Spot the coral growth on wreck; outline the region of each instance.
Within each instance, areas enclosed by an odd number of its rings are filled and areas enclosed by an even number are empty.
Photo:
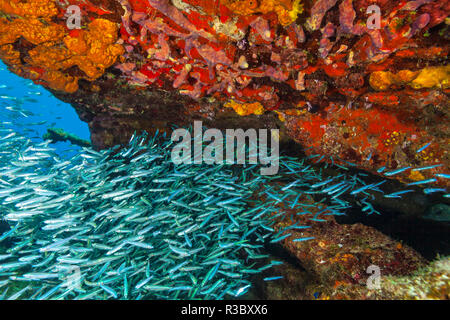
[[[65,96],[79,108],[88,111],[91,130],[103,133],[97,146],[112,145],[112,136],[125,139],[133,131],[125,124],[119,126],[124,134],[112,134],[118,125],[108,126],[120,118],[148,130],[173,118],[170,110],[162,111],[151,106],[130,107],[129,98],[127,105],[117,106],[117,88],[126,85],[132,96],[144,97],[151,92],[184,105],[180,117],[205,118],[218,122],[221,114],[234,110],[240,117],[252,117],[261,126],[273,125],[282,126],[290,138],[307,147],[306,154],[327,154],[321,161],[345,165],[352,164],[377,174],[383,165],[388,170],[411,167],[433,167],[418,173],[407,169],[394,177],[405,182],[425,182],[448,186],[448,179],[438,173],[445,173],[449,163],[448,107],[449,75],[447,60],[449,44],[447,35],[450,6],[446,0],[409,1],[295,0],[230,1],[184,0],[53,1],[47,0],[36,10],[37,1],[0,1],[2,29],[9,30],[0,36],[0,56],[14,72],[43,84],[59,92],[76,93],[81,80],[87,80],[76,99]],[[82,29],[67,30],[64,13],[69,4],[79,5],[82,10]],[[366,10],[371,4],[380,7],[380,29],[372,29],[367,22],[374,17]],[[101,107],[92,106],[102,98]],[[89,99],[97,93],[103,97]],[[111,111],[105,113],[104,102]]]

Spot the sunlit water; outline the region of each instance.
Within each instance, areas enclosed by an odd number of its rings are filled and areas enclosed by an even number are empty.
[[[41,141],[43,136],[50,127],[60,128],[81,138],[86,140],[90,140],[90,136],[88,125],[80,120],[72,106],[57,99],[48,91],[40,85],[35,85],[33,81],[21,78],[8,70],[5,64],[0,61],[0,126],[13,128],[14,130],[23,134],[36,142]],[[58,142],[52,145],[61,157],[69,157],[75,154],[80,148],[68,142]]]

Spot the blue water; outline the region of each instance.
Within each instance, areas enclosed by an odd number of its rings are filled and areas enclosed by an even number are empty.
[[[43,87],[39,85],[35,85],[31,80],[24,79],[14,74],[8,70],[5,64],[0,61],[0,126],[5,126],[12,122],[9,126],[22,133],[34,141],[42,141],[42,136],[47,132],[47,128],[54,127],[63,129],[67,132],[74,134],[83,139],[90,140],[90,135],[88,126],[85,122],[81,121],[72,106],[59,100]],[[61,157],[67,157],[72,155],[81,148],[68,142],[58,142],[52,145]],[[8,110],[8,106],[14,108],[14,110]],[[45,121],[47,123],[39,124],[37,123]]]

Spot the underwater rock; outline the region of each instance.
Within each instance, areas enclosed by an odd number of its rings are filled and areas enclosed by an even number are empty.
[[[311,240],[297,242],[285,240],[280,243],[292,256],[296,258],[301,266],[312,275],[312,279],[320,279],[320,286],[331,288],[337,283],[344,285],[355,284],[365,285],[371,274],[367,272],[367,268],[372,265],[377,266],[383,276],[392,275],[408,275],[426,264],[426,260],[418,253],[408,246],[388,237],[375,229],[358,223],[350,225],[346,224],[338,224],[333,216],[324,214],[316,221],[301,213],[306,208],[313,213],[323,212],[327,210],[326,206],[300,199],[301,204],[293,209],[288,209],[298,213],[292,221],[300,225],[308,224],[310,228],[298,231],[296,237],[311,238]],[[280,230],[285,223],[293,223],[285,219],[275,225],[275,230]]]
[[[280,246],[268,248],[273,255],[269,260],[279,260],[285,262],[255,277],[263,277],[274,273],[284,276],[280,281],[272,282],[253,281],[257,285],[251,292],[256,298],[276,300],[353,299],[361,300],[412,299],[447,299],[449,287],[449,278],[448,258],[443,258],[430,264],[417,252],[409,246],[378,231],[374,228],[360,224],[339,224],[333,216],[322,216],[323,221],[311,222],[304,214],[293,220],[299,224],[307,222],[312,227],[292,235],[295,237],[315,237],[305,242],[282,241]],[[370,287],[375,270],[380,277],[379,288]],[[314,202],[302,201],[302,206],[310,204],[309,211],[324,210],[318,205],[313,207]],[[275,224],[277,229],[293,222],[286,219]],[[416,282],[421,282],[418,287],[414,288]],[[394,287],[398,282],[399,288]],[[411,292],[418,292],[416,296]]]
[[[449,278],[450,276],[450,257],[442,257],[437,259],[428,265],[419,269],[408,276],[395,276],[389,275],[380,279],[380,288],[373,290],[368,290],[365,286],[346,284],[337,284],[336,287],[323,293],[319,299],[364,299],[411,300],[449,300],[450,284]]]
[[[445,204],[437,204],[430,208],[429,212],[427,212],[422,218],[426,219],[443,222],[450,222],[450,206]]]
[[[449,300],[450,298],[449,292],[450,292],[450,257],[441,257],[427,266],[419,270],[408,277],[394,277],[388,276],[382,283],[382,290],[393,299],[442,299]]]
[[[296,263],[295,263],[281,259],[284,263],[279,266],[274,266],[271,272],[284,276],[282,280],[269,282],[254,281],[256,287],[249,293],[253,294],[255,299],[270,300],[310,300],[315,299],[314,294],[316,289],[320,286],[320,282],[315,275],[310,273],[303,269]]]

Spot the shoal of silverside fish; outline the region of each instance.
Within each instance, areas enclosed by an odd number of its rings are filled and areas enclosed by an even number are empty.
[[[245,206],[260,180],[250,179],[255,170],[248,170],[238,177],[230,166],[173,166],[164,141],[139,137],[132,139],[129,148],[99,152],[88,149],[71,161],[58,161],[46,142],[35,145],[21,136],[8,134],[0,145],[2,149],[12,151],[2,153],[1,160],[5,166],[0,179],[3,217],[12,227],[0,237],[1,242],[10,239],[13,243],[0,257],[0,287],[7,287],[0,296],[12,299],[20,298],[39,299],[88,299],[123,298],[127,299],[156,298],[186,298],[219,299],[228,294],[240,296],[250,288],[248,275],[259,272],[250,261],[268,257],[259,251],[270,232],[272,223],[269,219],[270,203],[259,207],[258,219],[254,219],[256,210],[245,210]],[[9,297],[8,290],[19,282],[26,285]]]
[[[261,272],[281,262],[275,261],[262,267],[256,263],[268,255],[262,253],[263,243],[291,239],[295,242],[308,241],[311,237],[293,238],[292,231],[301,230],[308,227],[294,224],[274,232],[274,219],[295,220],[275,206],[281,202],[300,213],[309,215],[311,221],[324,221],[320,215],[341,214],[351,205],[339,197],[343,194],[366,195],[361,201],[367,213],[377,212],[370,203],[369,190],[378,191],[383,182],[365,184],[361,176],[342,174],[327,179],[313,169],[304,161],[286,157],[280,159],[280,175],[269,177],[259,175],[256,166],[237,167],[229,166],[186,165],[174,166],[170,159],[170,140],[146,136],[132,137],[128,147],[121,149],[115,148],[99,152],[87,148],[75,158],[64,161],[57,158],[47,142],[37,144],[14,132],[3,130],[0,137],[0,193],[2,216],[12,227],[0,236],[0,243],[7,241],[11,243],[5,251],[0,253],[0,287],[4,287],[0,297],[11,299],[105,299],[110,298],[133,299],[182,299],[186,298],[221,299],[228,295],[240,296],[250,289],[249,275]],[[318,204],[301,203],[301,195],[325,195]],[[279,275],[263,278],[267,281],[279,280]],[[322,210],[322,200],[329,201]],[[256,200],[251,196],[259,194]]]

